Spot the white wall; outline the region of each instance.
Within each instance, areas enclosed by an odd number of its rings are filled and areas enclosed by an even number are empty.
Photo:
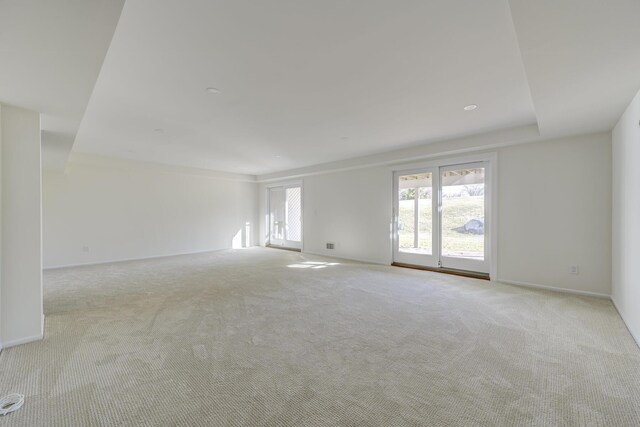
[[[41,177],[40,138],[40,114],[11,106],[3,105],[1,109],[0,129],[1,153],[1,191],[2,195],[1,220],[1,279],[0,288],[1,318],[1,340],[6,347],[42,338],[43,330],[42,269],[41,234]]]
[[[611,291],[611,231],[611,138],[607,133],[508,147],[499,150],[499,280],[534,284],[609,295]],[[579,275],[567,274],[572,263],[579,266]]]
[[[515,283],[562,288],[587,293],[610,294],[611,249],[610,234],[611,137],[607,134],[597,134],[497,148],[499,168],[498,179],[499,214],[498,225],[498,279]],[[392,175],[389,166],[376,166],[340,172],[318,173],[304,177],[304,251],[387,264],[391,262],[391,235]],[[264,195],[261,205],[262,237],[266,236]],[[570,264],[579,264],[580,275],[569,275]],[[336,250],[325,250],[325,242],[336,242]],[[267,191],[262,183],[260,193]]]
[[[68,164],[66,173],[43,172],[43,224],[44,264],[46,268],[51,267],[134,259],[231,248],[234,244],[247,243],[244,233],[247,221],[251,227],[249,244],[256,242],[257,184],[241,181],[242,177],[227,176],[220,178],[190,172],[182,168],[164,167],[135,162],[118,161],[114,159],[76,156]]]
[[[621,315],[638,343],[640,343],[640,166],[640,91],[635,97],[613,131],[613,253],[612,298]]]
[[[381,230],[390,230],[391,213],[392,171],[386,167],[361,168],[350,171],[311,175],[295,181],[303,185],[303,252],[339,257],[367,262],[389,264],[391,247],[390,234],[386,234]],[[290,179],[271,184],[260,184],[260,245],[266,245],[268,237],[267,191],[269,185],[293,183]],[[335,243],[335,250],[326,250],[326,242]]]
[[[2,287],[3,289],[2,280],[2,181],[2,170],[3,172],[2,163],[2,121],[2,104],[0,104],[0,352],[4,346],[3,342],[2,311]]]
[[[392,183],[392,173],[387,167],[375,167],[346,172],[309,176],[304,179],[304,250],[311,253],[325,254],[377,263],[390,263],[391,242],[390,238]],[[335,243],[335,250],[326,250],[326,242]]]

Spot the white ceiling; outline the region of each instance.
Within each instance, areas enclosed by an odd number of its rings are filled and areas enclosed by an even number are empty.
[[[617,122],[626,108],[640,88],[640,0],[510,0],[512,13],[537,115],[540,130],[543,135],[554,136],[610,130]]]
[[[10,104],[42,113],[41,119],[43,152],[43,165],[54,167],[64,166],[72,146],[119,18],[124,0],[0,0],[0,103]]]
[[[48,125],[48,132],[59,132],[50,139],[69,140],[84,113],[73,151],[246,174],[261,174],[378,153],[464,136],[510,128],[538,126],[543,137],[610,130],[640,86],[640,0],[428,0],[271,0],[267,3],[253,0],[129,0],[125,4],[106,57],[104,57],[122,1],[98,0],[0,1],[0,100],[45,112],[57,125]],[[461,108],[474,102],[480,107],[469,113]],[[89,100],[89,96],[103,57],[102,69]],[[207,86],[221,89],[221,94],[206,93]],[[16,19],[18,9],[23,11],[21,20]]]
[[[243,173],[258,174],[389,150],[411,144],[535,122],[535,116],[509,11],[505,0],[410,1],[366,0],[325,0],[321,1],[275,0],[260,3],[254,0],[210,1],[135,0],[127,2],[77,138],[76,149],[85,152]],[[464,105],[478,103],[481,108],[471,113],[463,111]],[[223,92],[215,96],[204,90],[212,85]]]

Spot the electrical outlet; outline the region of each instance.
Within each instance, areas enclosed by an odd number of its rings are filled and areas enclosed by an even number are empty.
[[[332,250],[335,249],[335,244],[333,243],[326,243],[326,249]]]
[[[83,252],[89,252],[90,248],[87,246],[83,246],[82,249]]]
[[[571,265],[569,268],[569,274],[573,274],[575,275],[579,274],[579,267],[576,263],[575,265]]]

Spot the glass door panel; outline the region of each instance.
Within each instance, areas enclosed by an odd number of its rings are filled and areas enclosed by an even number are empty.
[[[301,203],[302,201],[301,196],[302,194],[301,187],[290,187],[286,189],[286,241],[293,242],[299,244],[302,240],[302,207]]]
[[[302,188],[298,185],[290,185],[292,186],[271,187],[268,192],[269,218],[269,240],[268,244],[274,246],[280,246],[290,248],[301,249],[302,245]]]
[[[437,264],[434,254],[434,228],[434,215],[436,205],[433,198],[434,179],[438,179],[434,170],[424,170],[413,173],[395,174],[395,211],[396,219],[395,223],[396,243],[394,247],[394,259],[398,262],[433,266]]]
[[[482,163],[474,163],[440,168],[440,177],[441,189],[440,193],[441,205],[440,214],[441,222],[441,267],[488,273],[489,264],[487,260],[485,224],[486,218],[487,191],[486,180],[486,165]]]
[[[420,253],[431,255],[433,254],[433,207],[434,203],[433,196],[433,190],[432,186],[424,186],[417,189],[418,197],[418,215],[417,250]],[[431,173],[429,173],[429,179],[432,181]]]
[[[286,225],[285,210],[285,194],[284,187],[275,187],[269,189],[269,244],[271,245],[284,246]]]

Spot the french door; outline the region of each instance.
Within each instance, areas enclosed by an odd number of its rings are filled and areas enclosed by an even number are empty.
[[[460,270],[489,274],[490,269],[490,216],[488,212],[491,204],[490,165],[488,161],[448,165],[439,165],[396,172],[394,174],[394,262],[436,268]]]
[[[302,189],[300,185],[286,185],[288,186],[269,187],[268,192],[269,224],[269,238],[268,245],[296,249],[302,249]]]

